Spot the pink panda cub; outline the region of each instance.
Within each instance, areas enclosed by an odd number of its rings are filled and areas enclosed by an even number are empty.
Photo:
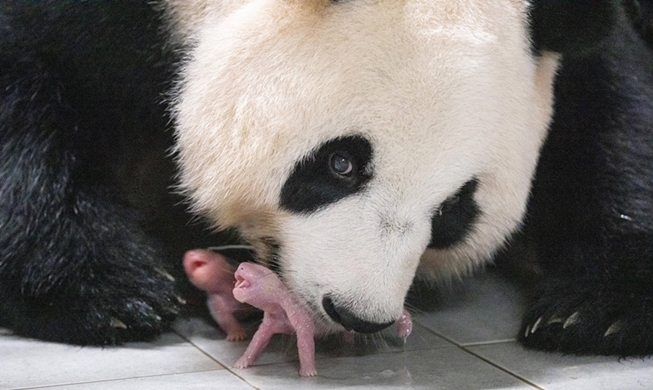
[[[207,303],[215,320],[226,333],[228,340],[244,340],[245,332],[233,315],[234,311],[243,309],[248,304],[262,310],[264,314],[263,320],[244,354],[234,364],[234,368],[245,368],[252,364],[265,348],[274,334],[296,334],[299,354],[301,376],[313,376],[317,374],[315,359],[315,328],[312,316],[305,308],[294,301],[288,289],[274,272],[264,266],[253,263],[241,263],[234,274],[232,267],[222,255],[206,250],[194,250],[186,253],[184,260],[185,269],[192,283],[208,293]],[[412,320],[410,314],[405,310],[397,321],[397,334],[405,340],[412,330]]]
[[[198,249],[186,252],[183,262],[185,271],[191,282],[198,288],[207,293],[207,306],[213,318],[227,335],[227,341],[241,341],[246,339],[246,332],[233,314],[237,311],[251,308],[235,299],[232,292],[235,283],[234,274],[235,268],[228,262],[224,256],[209,250]]]

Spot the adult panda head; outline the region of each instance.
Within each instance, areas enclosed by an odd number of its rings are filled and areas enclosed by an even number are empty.
[[[399,318],[406,294],[417,271],[426,278],[463,273],[486,259],[521,222],[539,150],[551,115],[552,82],[557,62],[555,55],[534,56],[529,36],[528,2],[520,0],[375,0],[249,0],[221,2],[218,7],[205,0],[182,6],[172,13],[190,48],[175,103],[180,179],[197,212],[210,217],[219,228],[236,227],[254,244],[262,261],[274,258],[280,274],[300,302],[304,302],[324,328],[373,332]]]

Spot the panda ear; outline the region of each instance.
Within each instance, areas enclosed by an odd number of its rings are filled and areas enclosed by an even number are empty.
[[[535,51],[551,51],[566,54],[571,54],[592,49],[603,39],[609,35],[617,23],[622,0],[532,0],[530,16],[532,38]]]

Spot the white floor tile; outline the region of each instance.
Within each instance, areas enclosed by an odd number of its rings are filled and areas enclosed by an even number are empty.
[[[248,384],[226,370],[219,370],[185,374],[165,375],[121,380],[87,383],[52,388],[52,390],[164,390],[253,390],[253,387]]]
[[[317,362],[318,376],[309,378],[298,377],[298,363],[289,363],[251,367],[247,369],[235,370],[238,375],[257,388],[268,390],[279,389],[296,389],[300,390],[353,388],[362,389],[487,389],[519,389],[532,390],[532,387],[456,347],[427,350],[380,354],[357,357],[350,357],[323,359]]]
[[[416,323],[413,331],[404,344],[403,340],[393,334],[393,329],[386,330],[380,335],[356,335],[353,345],[342,341],[338,335],[334,335],[321,339],[317,338],[316,347],[316,359],[335,357],[360,356],[373,354],[411,350],[438,348],[452,346],[449,342],[435,335]],[[177,321],[174,326],[175,330],[205,352],[226,366],[230,366],[244,353],[249,341],[239,342],[232,342],[226,341],[225,334],[218,329],[201,319],[194,318],[189,320]],[[262,365],[295,361],[298,357],[295,337],[283,335],[276,335],[254,365]],[[255,329],[258,324],[254,324],[250,326]]]
[[[492,273],[488,273],[468,278],[462,285],[456,285],[449,291],[443,291],[438,298],[436,308],[431,312],[414,316],[415,321],[443,336],[461,345],[510,340],[515,338],[519,329],[520,318],[524,306],[523,299],[516,287],[505,280],[499,275]]]
[[[570,356],[526,350],[517,343],[516,342],[468,347],[471,351],[531,382],[548,390],[620,390],[653,389],[653,359],[631,359],[619,361],[616,357],[586,357]]]
[[[175,330],[193,343],[188,342],[174,333],[166,334],[160,341],[153,343],[135,343],[119,348],[82,348],[18,338],[0,328],[0,390],[56,386],[52,389],[221,389],[329,389],[346,388],[369,389],[388,388],[459,389],[535,389],[528,382],[542,389],[553,390],[653,389],[653,360],[628,360],[619,362],[616,358],[563,356],[523,350],[516,342],[499,342],[516,336],[522,304],[517,290],[497,276],[492,274],[473,278],[463,287],[459,287],[439,298],[436,311],[415,316],[417,325],[405,346],[388,330],[384,336],[358,337],[352,346],[335,337],[317,342],[317,378],[299,378],[295,338],[277,336],[252,368],[244,370],[227,370],[244,351],[249,342],[229,343],[218,329],[198,319],[177,322]],[[424,327],[429,328],[466,348],[470,353],[435,335]],[[250,323],[252,334],[258,326]]]
[[[171,333],[163,336],[159,341],[152,343],[130,343],[123,347],[109,348],[79,347],[43,342],[4,335],[0,337],[0,390],[26,387],[65,384],[112,379],[223,369],[223,367],[203,354],[176,334]]]
[[[226,366],[231,367],[235,362],[244,352],[249,344],[249,340],[237,342],[231,342],[226,340],[226,335],[217,328],[198,318],[192,318],[188,320],[178,320],[173,327],[177,332],[203,351]],[[256,364],[265,364],[285,362],[290,361],[294,359],[293,355],[295,346],[291,339],[282,337],[274,337],[264,352],[257,361]],[[252,335],[257,326],[247,326],[253,328],[248,331]]]

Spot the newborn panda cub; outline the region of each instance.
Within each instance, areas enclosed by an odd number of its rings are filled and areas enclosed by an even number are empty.
[[[245,331],[234,315],[235,312],[244,309],[245,305],[235,299],[232,293],[235,269],[222,255],[206,250],[190,250],[184,256],[184,269],[191,282],[200,289],[207,292],[207,306],[212,316],[227,336],[227,341],[243,341],[246,337]]]
[[[232,341],[245,340],[245,331],[234,316],[235,311],[245,309],[248,304],[264,311],[264,318],[247,349],[234,365],[235,368],[245,368],[252,364],[267,345],[274,334],[296,334],[299,354],[301,376],[313,376],[317,374],[315,359],[315,347],[314,343],[315,329],[313,319],[307,310],[293,300],[287,287],[273,271],[261,265],[253,263],[241,263],[236,271],[222,255],[206,250],[191,250],[184,255],[184,267],[191,282],[208,294],[207,304],[212,315],[218,324],[227,334],[227,340]],[[410,315],[405,309],[397,322],[397,334],[405,340],[412,331],[412,321]]]

